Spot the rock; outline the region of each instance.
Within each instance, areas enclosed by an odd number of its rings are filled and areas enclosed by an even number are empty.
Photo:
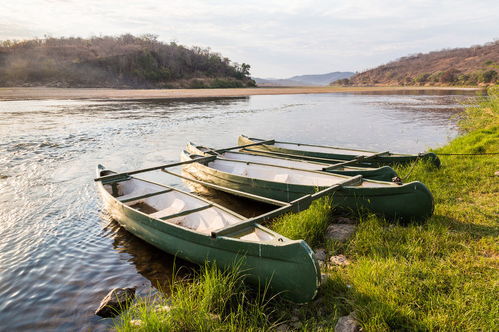
[[[317,249],[316,249],[314,253],[316,259],[319,261],[325,262],[327,257],[327,253],[325,249],[321,248]]]
[[[108,293],[101,302],[98,309],[96,310],[95,314],[105,318],[109,317],[113,317],[117,315],[122,310],[126,308],[135,297],[135,288],[115,288]]]
[[[357,221],[346,217],[340,217],[342,216],[335,218],[335,223],[340,224],[357,224]]]
[[[130,321],[130,325],[134,327],[141,327],[143,325],[143,321],[142,320],[138,320],[138,319],[136,320],[132,320]]]
[[[276,329],[276,332],[285,332],[290,330],[290,329],[289,325],[282,323],[284,324],[280,324]]]
[[[330,239],[340,241],[345,241],[349,239],[355,231],[356,226],[351,224],[333,224],[329,226],[328,227],[326,231],[326,239]]]
[[[337,332],[356,332],[360,331],[360,326],[359,324],[355,318],[353,313],[351,313],[347,316],[340,317],[335,327],[334,331]]]
[[[350,264],[350,262],[344,255],[340,254],[341,255],[333,256],[329,259],[331,260],[329,260],[332,265],[345,266]]]

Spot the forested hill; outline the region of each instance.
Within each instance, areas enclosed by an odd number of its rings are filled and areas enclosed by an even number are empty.
[[[342,80],[341,84],[368,85],[473,85],[488,84],[499,82],[499,40],[480,46],[474,46],[467,48],[448,49],[422,54],[408,56],[364,72],[355,75],[349,80]]]
[[[0,41],[0,86],[40,86],[63,87],[104,87],[127,88],[188,88],[243,87],[256,85],[249,75],[250,65],[232,63],[229,59],[209,50],[198,47],[188,48],[173,42],[167,44],[159,41],[153,35],[135,36],[128,34],[117,37],[106,36],[87,39],[79,38],[50,38],[19,41]]]

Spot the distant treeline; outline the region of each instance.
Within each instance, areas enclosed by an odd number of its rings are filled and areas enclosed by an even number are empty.
[[[249,74],[250,65],[233,63],[229,59],[209,50],[198,47],[187,48],[174,42],[168,43],[159,42],[154,35],[135,36],[127,34],[116,37],[110,36],[83,38],[48,38],[18,41],[0,41],[0,86],[41,86],[64,87],[104,87],[127,88],[222,88],[256,86]]]
[[[499,40],[483,45],[466,48],[448,49],[422,54],[410,55],[369,70],[359,73],[348,79],[339,80],[332,83],[342,85],[417,85],[421,86],[442,85],[487,85],[499,82]]]

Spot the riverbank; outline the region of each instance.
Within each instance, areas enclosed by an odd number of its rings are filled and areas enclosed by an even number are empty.
[[[143,299],[117,320],[117,331],[127,331],[139,328],[146,330],[260,330],[278,327],[282,330],[304,329],[309,330],[333,330],[339,318],[352,312],[364,331],[397,330],[496,330],[498,323],[499,311],[496,304],[495,284],[499,277],[499,267],[497,194],[499,190],[498,171],[499,159],[498,155],[468,156],[445,155],[457,153],[497,153],[499,149],[499,89],[490,90],[490,100],[484,100],[477,106],[468,108],[459,126],[467,132],[434,152],[441,154],[442,167],[438,169],[422,163],[396,169],[406,182],[418,180],[426,184],[435,197],[435,213],[425,224],[396,225],[372,215],[349,215],[348,219],[357,221],[355,234],[345,242],[325,239],[323,230],[326,220],[333,223],[339,219],[327,206],[327,201],[321,201],[302,213],[283,217],[270,225],[287,237],[306,239],[315,249],[326,248],[326,264],[322,269],[324,280],[316,300],[306,305],[295,306],[261,293],[256,294],[239,283],[235,272],[223,273],[212,267],[203,267],[192,283],[175,282],[171,294],[153,304]],[[343,255],[347,263],[343,264],[328,258]],[[302,227],[317,223],[319,227]]]
[[[432,87],[288,87],[257,88],[217,89],[119,89],[97,88],[56,88],[34,87],[10,87],[8,88],[0,88],[0,100],[33,100],[52,99],[65,100],[69,99],[74,100],[127,100],[172,99],[215,98],[240,97],[255,95],[311,94],[334,93],[360,93],[398,91],[435,91],[448,90],[468,92],[479,91],[484,90],[480,88]]]

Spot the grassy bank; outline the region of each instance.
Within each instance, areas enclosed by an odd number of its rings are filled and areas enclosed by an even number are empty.
[[[499,272],[498,219],[499,213],[497,199],[499,188],[499,177],[493,174],[499,170],[499,155],[463,156],[441,155],[442,167],[437,169],[423,163],[396,169],[406,182],[418,180],[430,187],[435,199],[435,213],[425,224],[396,225],[373,215],[354,216],[359,219],[356,233],[348,242],[342,243],[324,239],[324,231],[333,218],[329,200],[320,200],[305,212],[280,218],[270,226],[289,238],[304,238],[313,248],[324,247],[333,255],[344,254],[352,263],[344,267],[330,267],[322,269],[327,276],[316,300],[306,305],[296,306],[246,288],[234,271],[222,272],[211,266],[204,267],[190,282],[174,282],[171,295],[154,303],[143,300],[134,306],[117,321],[117,331],[126,331],[134,329],[153,330],[248,330],[271,329],[283,323],[290,329],[333,330],[339,317],[354,311],[364,331],[403,330],[474,330],[493,331],[499,328],[499,310],[497,305]],[[477,107],[469,107],[460,123],[463,134],[436,152],[441,154],[464,153],[490,153],[499,151],[499,88],[490,90],[490,99],[481,101]]]

